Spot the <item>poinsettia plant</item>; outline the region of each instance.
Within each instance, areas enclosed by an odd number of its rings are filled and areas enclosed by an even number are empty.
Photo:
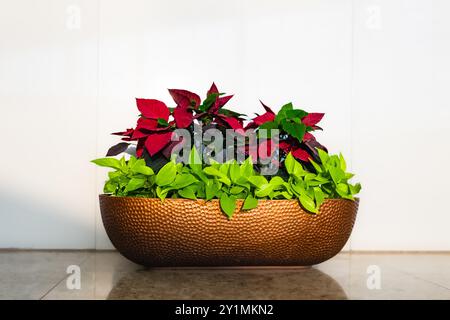
[[[117,196],[129,196],[169,198],[207,199],[219,199],[222,210],[230,218],[235,211],[238,199],[244,199],[241,210],[250,210],[258,205],[258,200],[295,199],[309,212],[318,213],[320,206],[326,198],[342,198],[353,200],[362,186],[348,182],[354,175],[346,171],[346,163],[342,155],[329,155],[327,149],[314,137],[314,131],[323,129],[317,125],[323,117],[324,113],[311,113],[294,107],[292,103],[287,103],[276,113],[269,107],[261,102],[265,112],[247,120],[246,116],[224,107],[233,96],[221,93],[213,82],[203,101],[196,93],[180,89],[168,89],[174,103],[169,107],[162,101],[154,99],[136,99],[137,108],[140,113],[135,127],[112,134],[122,136],[122,141],[109,149],[106,157],[92,161],[98,165],[112,168],[103,192]],[[200,126],[200,135],[213,128],[222,134],[232,131],[242,138],[242,144],[219,141],[222,154],[219,162],[210,157],[211,153],[206,153],[208,146],[203,142],[192,145],[196,131]],[[270,165],[277,167],[275,173],[265,174],[259,159],[269,159]],[[132,153],[128,160],[123,157],[119,160],[113,157],[124,152]],[[184,161],[174,150],[184,150]],[[237,159],[237,153],[244,156],[243,162]],[[188,134],[176,137],[180,130]],[[230,161],[229,152],[234,156]]]
[[[174,101],[175,107],[169,107],[161,100],[136,98],[136,104],[140,114],[136,126],[113,134],[121,136],[123,141],[111,147],[107,152],[107,156],[115,156],[126,151],[133,142],[135,143],[135,154],[137,158],[144,158],[148,166],[158,169],[169,161],[172,150],[179,144],[183,144],[183,138],[176,141],[171,139],[175,130],[188,128],[193,134],[194,128],[194,120],[203,122],[203,124],[223,130],[228,129],[243,129],[243,115],[225,108],[225,105],[234,95],[222,95],[214,83],[207,92],[205,98],[202,102],[200,96],[195,93],[181,89],[168,89]]]

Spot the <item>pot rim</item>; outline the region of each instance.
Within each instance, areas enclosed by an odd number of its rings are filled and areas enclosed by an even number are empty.
[[[110,194],[99,194],[99,197],[104,198],[122,198],[137,199],[156,200],[163,201],[159,198],[140,197],[130,196],[114,196]],[[218,202],[220,199],[215,198],[210,200],[202,199],[200,198],[195,200],[191,199],[183,198],[165,198],[164,201],[183,201],[206,202]],[[354,201],[359,203],[360,199],[359,197],[355,197],[354,200],[347,199],[343,198],[328,198],[323,201],[327,202],[350,201]],[[258,199],[258,201],[269,202],[279,202],[283,201],[288,202],[298,202],[298,199]],[[237,199],[237,201],[243,201],[246,199]]]

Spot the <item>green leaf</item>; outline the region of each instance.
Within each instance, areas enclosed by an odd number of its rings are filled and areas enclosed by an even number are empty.
[[[343,198],[353,200],[353,198],[351,194],[349,194],[349,187],[347,184],[343,183],[339,183],[336,188],[336,192]]]
[[[305,111],[300,109],[295,109],[293,110],[286,110],[286,117],[291,119],[295,118],[299,118],[300,119],[308,115],[308,112]]]
[[[229,196],[226,194],[222,194],[222,195],[219,202],[220,202],[220,206],[223,211],[228,217],[230,220],[233,215],[236,208],[236,198],[233,196]]]
[[[307,194],[301,194],[299,198],[300,202],[304,208],[305,209],[310,212],[317,213],[318,213],[318,211],[312,198],[306,195]]]
[[[115,194],[118,187],[118,184],[115,182],[111,181],[107,181],[104,186],[104,193],[110,193]]]
[[[124,191],[125,192],[130,192],[138,189],[143,187],[145,185],[146,179],[144,178],[131,178],[126,187]]]
[[[345,172],[347,167],[346,162],[341,152],[339,155],[340,164],[340,168],[343,169],[341,170]]]
[[[188,199],[196,200],[197,199],[195,193],[192,189],[188,188],[186,188],[178,190],[178,194],[182,197]]]
[[[165,127],[169,126],[169,124],[166,120],[162,118],[158,118],[157,121],[158,124]]]
[[[241,165],[240,168],[240,175],[244,177],[248,177],[253,176],[254,173],[252,160],[250,155]]]
[[[174,181],[177,171],[177,170],[176,166],[174,162],[170,161],[160,169],[160,170],[156,176],[156,180],[155,181],[158,186],[165,186],[170,184]]]
[[[213,180],[209,180],[205,186],[205,192],[206,200],[210,200],[215,197],[218,197],[218,192],[220,188],[219,187]]]
[[[152,175],[154,175],[154,171],[150,167],[146,166],[145,161],[144,159],[140,159],[136,161],[131,166],[131,171],[134,173],[138,173],[149,176]]]
[[[328,153],[323,150],[319,148],[316,148],[318,152],[320,160],[321,160],[323,166],[325,166],[327,163],[329,159],[329,157]]]
[[[349,186],[351,195],[355,195],[359,193],[361,189],[361,184],[359,183],[354,184],[356,185],[352,185],[350,184]]]
[[[270,184],[263,184],[265,185],[261,185],[257,191],[255,193],[256,196],[260,198],[263,198],[267,196],[274,190],[274,186]]]
[[[306,131],[306,125],[302,123],[298,124],[292,122],[287,119],[283,119],[282,121],[281,119],[281,125],[284,131],[285,131],[290,135],[295,138],[300,142],[302,142],[304,135]]]
[[[288,174],[292,175],[294,173],[295,163],[296,162],[297,162],[293,156],[292,155],[290,151],[289,153],[286,157],[285,162],[285,166],[288,173]]]
[[[213,104],[215,102],[219,95],[218,93],[210,93],[207,97],[199,107],[200,111],[205,111],[209,109]]]
[[[229,186],[231,185],[231,181],[227,176],[227,175],[213,167],[207,167],[202,170],[208,175],[214,176],[219,178],[219,182],[220,181]]]
[[[242,209],[243,210],[250,210],[257,207],[258,203],[258,200],[251,195],[248,195],[243,204]]]
[[[202,170],[202,160],[200,155],[195,147],[196,146],[193,146],[190,152],[189,157],[189,167],[196,173]]]
[[[230,175],[231,181],[235,182],[239,181],[239,179],[241,176],[240,170],[240,166],[236,163],[234,163],[230,165],[229,173]]]
[[[234,186],[230,189],[230,193],[234,195],[237,195],[241,193],[244,189],[244,187],[238,186]]]
[[[279,176],[275,176],[270,180],[269,184],[275,189],[280,186],[281,186],[286,182]]]
[[[339,184],[344,177],[345,179],[345,174],[340,168],[334,167],[329,167],[328,169],[333,180],[335,184]]]
[[[185,173],[177,175],[175,179],[171,185],[174,189],[181,189],[186,187],[198,181],[192,174],[188,174]]]
[[[296,178],[299,179],[307,174],[307,173],[303,168],[302,164],[296,160],[295,159],[294,171],[292,175]]]
[[[252,176],[248,178],[249,182],[255,186],[259,188],[263,185],[268,184],[268,183],[267,179],[263,176]]]
[[[310,159],[310,162],[313,166],[317,172],[318,173],[322,173],[323,170],[322,169],[320,165],[314,161],[315,160]]]
[[[163,201],[167,196],[168,192],[172,189],[168,188],[162,188],[159,186],[157,186],[156,191],[156,193],[158,197],[159,198]]]
[[[103,167],[107,167],[116,169],[121,170],[122,168],[121,160],[120,162],[118,159],[112,158],[100,158],[98,159],[92,160],[91,162]]]
[[[317,207],[319,208],[324,201],[325,197],[325,195],[323,191],[318,187],[314,187],[314,192],[316,204]]]
[[[281,108],[277,114],[275,118],[275,122],[279,124],[283,120],[287,118],[287,111],[292,110],[293,110],[293,106],[291,102],[282,106]]]

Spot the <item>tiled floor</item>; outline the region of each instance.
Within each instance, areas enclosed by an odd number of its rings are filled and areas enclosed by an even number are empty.
[[[116,252],[97,252],[79,251],[71,252],[49,251],[0,251],[0,299],[450,299],[450,254],[405,254],[343,253],[324,263],[311,268],[259,268],[227,269],[223,268],[147,269],[128,261]],[[72,265],[80,266],[81,289],[69,289],[67,268]]]

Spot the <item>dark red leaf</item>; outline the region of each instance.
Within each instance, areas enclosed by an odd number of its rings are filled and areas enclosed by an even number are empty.
[[[126,151],[130,143],[122,142],[111,147],[108,151],[106,155],[107,157],[110,156],[115,156],[122,153]]]
[[[179,137],[179,140],[177,141],[171,141],[167,146],[163,148],[162,153],[167,159],[170,159],[172,153],[175,147],[176,148],[179,150],[179,148],[182,148],[185,143],[186,143],[183,138],[184,137]]]
[[[169,117],[170,113],[170,111],[164,102],[154,99],[140,99],[136,99],[138,109],[144,117],[157,120],[159,118],[163,119],[167,121]]]
[[[259,100],[262,105],[266,111],[267,112],[275,115],[275,114],[271,109],[271,108],[266,105],[260,100]]]
[[[283,141],[279,143],[279,148],[286,153],[287,153],[291,150],[292,146],[291,144],[285,141]]]
[[[115,132],[111,134],[113,135],[126,136],[131,137],[133,133],[134,129],[130,128],[131,129],[126,129],[126,131],[120,132]]]
[[[303,123],[307,126],[313,126],[320,122],[324,115],[324,113],[309,113],[308,115],[302,118],[302,123]]]
[[[196,94],[186,90],[180,89],[169,89],[169,92],[177,105],[185,108],[189,107],[193,107],[196,108],[200,105],[201,101],[200,97]]]
[[[136,150],[136,156],[139,158],[141,158],[143,154],[144,149],[145,139],[139,139],[137,143]]]
[[[157,129],[158,125],[158,121],[153,119],[149,119],[143,118],[142,117],[138,119],[136,128],[135,130],[145,129],[148,130],[153,130]]]
[[[186,108],[179,106],[177,106],[174,110],[173,114],[176,124],[178,128],[186,128],[191,124],[193,120],[193,116],[192,111]]]
[[[259,126],[267,122],[270,122],[275,120],[275,114],[268,112],[267,112],[263,114],[254,118],[253,121],[257,126]]]
[[[220,115],[220,119],[224,121],[227,124],[234,130],[241,129],[243,130],[243,123],[239,120],[237,118],[224,116],[225,115]]]
[[[162,149],[171,141],[171,137],[173,133],[174,132],[164,132],[162,133],[154,133],[148,136],[145,142],[145,147],[149,154],[152,156],[157,153]]]
[[[209,112],[212,113],[216,114],[219,110],[221,108],[233,97],[233,95],[229,95],[229,96],[218,97],[215,102],[213,106],[211,107]]]
[[[213,82],[210,89],[208,90],[207,95],[208,97],[211,94],[218,94],[219,92],[214,82]]]
[[[315,140],[315,138],[311,133],[307,132],[306,131],[303,137],[303,141]]]
[[[311,157],[309,153],[304,150],[300,148],[299,148],[292,151],[292,155],[296,158],[306,162],[309,162]]]
[[[142,130],[135,130],[132,137],[133,140],[141,139],[146,137],[151,133],[147,133],[140,131]]]

